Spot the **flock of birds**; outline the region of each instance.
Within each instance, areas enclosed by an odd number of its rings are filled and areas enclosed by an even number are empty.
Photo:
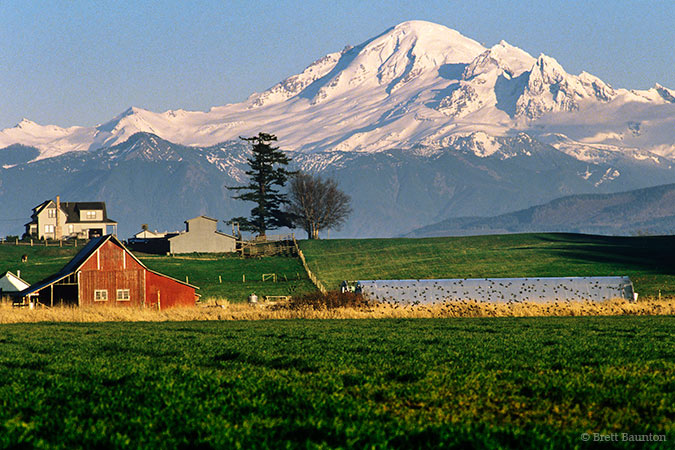
[[[587,301],[598,302],[621,298],[633,301],[633,287],[628,277],[569,277],[565,278],[454,279],[392,280],[365,280],[356,282],[356,290],[367,298],[382,302],[406,304],[433,304],[451,301],[471,300],[487,303],[545,303],[559,301]]]

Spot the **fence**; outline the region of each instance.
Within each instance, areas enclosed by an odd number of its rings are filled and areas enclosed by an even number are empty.
[[[13,240],[9,240],[5,239],[0,239],[0,245],[30,246],[31,247],[35,246],[56,247],[78,247],[78,240],[74,239],[66,241],[60,240],[53,241],[47,240],[35,240],[31,239],[27,240],[19,240],[18,238]],[[83,240],[80,244],[86,243],[86,240]]]
[[[297,253],[308,276],[312,282],[317,288],[321,293],[325,294],[327,291],[325,287],[321,281],[314,275],[308,266],[305,259],[303,252],[299,248],[296,241],[293,235],[293,242]]]
[[[294,234],[281,234],[279,235],[274,235],[260,236],[247,241],[243,240],[237,242],[239,252],[241,256],[247,256],[251,257],[260,256],[270,256],[292,252],[297,248],[292,243],[295,239]]]

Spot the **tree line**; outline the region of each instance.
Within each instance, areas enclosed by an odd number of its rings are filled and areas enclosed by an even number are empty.
[[[339,189],[336,180],[300,171],[289,171],[287,167],[291,159],[277,147],[272,144],[278,140],[275,135],[260,132],[257,136],[239,138],[251,144],[251,155],[247,160],[249,169],[245,172],[249,179],[247,185],[227,188],[242,193],[232,198],[255,203],[250,213],[250,217],[234,217],[228,223],[238,223],[240,230],[248,231],[265,237],[267,231],[284,227],[291,228],[301,228],[306,231],[309,239],[318,239],[320,230],[340,229],[351,212],[350,197]],[[282,190],[288,182],[289,186],[287,193]]]

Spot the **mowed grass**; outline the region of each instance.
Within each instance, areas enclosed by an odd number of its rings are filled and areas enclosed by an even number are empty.
[[[140,259],[148,268],[200,287],[198,291],[203,299],[220,298],[235,302],[245,301],[252,292],[259,296],[296,296],[316,290],[298,259],[293,257],[275,256],[260,258],[242,258],[227,254],[193,254],[191,255],[159,256],[140,255]],[[276,274],[276,283],[272,278],[262,281],[264,274]]]
[[[37,245],[33,246],[18,246],[11,244],[0,244],[0,276],[9,270],[16,275],[19,270],[22,279],[29,283],[35,283],[57,272],[67,264],[82,248],[85,244],[81,244],[77,247],[65,247],[61,248],[57,246],[46,247]],[[22,262],[22,255],[27,255],[27,262]]]
[[[673,317],[616,317],[278,321],[250,322],[70,323],[0,325],[0,448],[532,448],[597,448],[597,442],[581,440],[581,433],[663,435],[668,443],[675,439],[675,342]],[[664,442],[645,442],[639,448],[664,448]],[[615,448],[634,448],[635,443],[611,442]]]
[[[548,233],[414,239],[366,239],[298,241],[311,269],[331,289],[338,288],[342,280],[375,279],[458,278],[629,275],[642,298],[675,297],[675,237],[667,236],[645,237],[613,237],[589,235]],[[191,284],[199,286],[203,298],[226,298],[231,301],[244,301],[252,291],[259,295],[297,295],[315,290],[297,258],[283,257],[244,259],[228,255],[149,256],[140,254],[140,259],[150,268],[184,281],[187,276]],[[0,272],[21,270],[21,277],[32,284],[56,272],[68,262],[81,248],[0,245]],[[270,281],[262,282],[262,274],[277,273],[277,284]],[[22,254],[28,254],[28,263],[21,263]]]
[[[149,268],[182,281],[186,281],[201,288],[197,291],[204,298],[222,298],[231,301],[245,301],[253,291],[260,297],[266,295],[298,295],[315,290],[298,258],[279,256],[256,259],[242,259],[234,255],[226,254],[197,254],[169,256],[158,256],[138,254],[139,259]],[[0,275],[9,270],[15,274],[20,270],[22,279],[29,283],[35,283],[57,272],[64,266],[82,249],[82,245],[76,248],[72,247],[18,246],[3,243],[0,247]],[[275,273],[277,277],[276,283],[271,280],[263,282],[261,275]],[[28,255],[28,262],[21,262],[22,255]]]
[[[521,234],[413,239],[366,239],[303,241],[299,242],[310,268],[330,288],[337,288],[342,280],[444,278],[601,276],[629,275],[638,293],[644,297],[675,296],[675,236],[637,237],[613,237],[590,235],[554,233]]]

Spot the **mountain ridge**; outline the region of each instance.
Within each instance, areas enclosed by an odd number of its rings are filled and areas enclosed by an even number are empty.
[[[511,212],[573,193],[609,192],[675,182],[675,170],[647,159],[637,163],[628,158],[616,158],[611,164],[582,162],[524,133],[517,136],[493,137],[477,133],[473,136],[457,137],[444,149],[394,149],[373,153],[341,151],[312,153],[287,152],[292,159],[292,168],[334,178],[352,199],[353,214],[341,231],[331,230],[331,237],[392,237],[447,218]],[[193,147],[176,144],[149,133],[137,133],[123,143],[86,152],[70,152],[57,157],[31,160],[39,150],[28,147],[13,147],[14,151],[0,150],[0,161],[13,162],[0,167],[0,235],[22,233],[20,224],[28,221],[31,207],[57,195],[69,201],[106,201],[111,217],[119,222],[119,235],[130,236],[143,223],[150,223],[154,229],[180,230],[185,219],[204,214],[224,220],[249,213],[252,204],[235,201],[226,187],[246,184],[246,160],[251,150],[242,142],[229,141],[208,147]]]
[[[580,194],[562,197],[544,204],[492,217],[462,217],[449,219],[417,229],[405,235],[407,237],[432,237],[458,235],[516,233],[525,232],[571,232],[612,235],[661,234],[672,234],[675,229],[675,183],[609,194]]]

